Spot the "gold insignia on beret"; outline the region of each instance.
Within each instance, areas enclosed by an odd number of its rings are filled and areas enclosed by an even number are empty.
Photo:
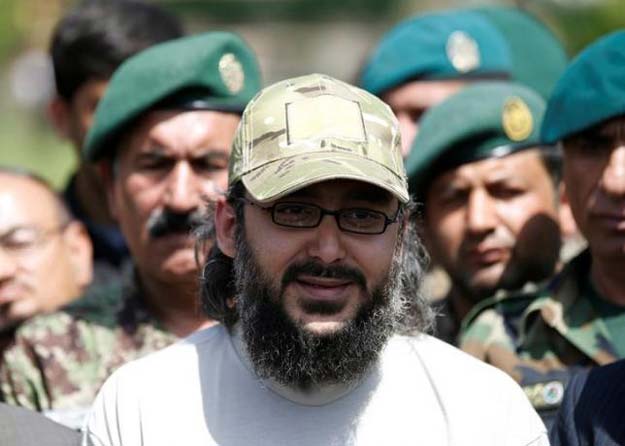
[[[479,68],[481,60],[480,59],[480,53],[478,44],[473,38],[463,31],[454,31],[449,37],[447,41],[446,48],[447,57],[453,66],[458,72],[463,73]]]
[[[225,53],[220,59],[218,65],[220,75],[223,82],[232,94],[237,94],[243,88],[245,79],[245,74],[243,70],[242,65],[233,53]]]
[[[512,141],[521,141],[527,138],[533,132],[533,118],[529,108],[525,102],[520,97],[510,97],[504,104],[502,116],[502,125],[505,133]]]

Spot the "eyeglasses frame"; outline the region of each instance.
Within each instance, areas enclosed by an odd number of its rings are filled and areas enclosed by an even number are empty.
[[[383,212],[372,209],[355,207],[332,210],[327,209],[312,203],[299,202],[295,201],[287,201],[277,202],[270,206],[263,206],[247,198],[241,198],[242,201],[253,206],[257,207],[270,213],[273,223],[279,226],[297,229],[311,229],[319,226],[323,220],[324,216],[328,215],[333,216],[339,229],[344,232],[362,235],[379,235],[384,233],[389,225],[397,222],[402,213],[401,203],[399,204],[394,216],[390,218]],[[274,211],[275,207],[282,204],[290,204],[311,206],[320,209],[320,214],[318,222],[312,226],[292,226],[276,222]],[[343,228],[340,223],[339,217],[340,213],[350,210],[363,210],[384,216],[384,226],[380,232],[359,232]]]

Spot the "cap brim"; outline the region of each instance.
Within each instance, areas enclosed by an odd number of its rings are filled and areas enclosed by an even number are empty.
[[[410,201],[405,180],[399,177],[383,165],[371,160],[356,155],[333,152],[317,152],[298,155],[268,163],[242,176],[242,181],[250,195],[257,201],[262,203],[274,200],[306,187],[320,182],[339,179],[361,181],[377,186],[388,191],[404,203]]]

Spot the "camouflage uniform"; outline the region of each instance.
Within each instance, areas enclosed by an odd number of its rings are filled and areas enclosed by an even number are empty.
[[[12,328],[0,333],[0,357],[4,356],[3,355],[4,350],[10,345],[14,337],[15,328]]]
[[[501,301],[496,299],[485,302],[473,311],[464,322],[460,337],[460,348],[469,353],[505,371],[521,384],[535,408],[547,419],[559,406],[564,388],[572,375],[581,368],[611,363],[619,357],[612,339],[601,318],[597,316],[590,298],[584,291],[589,283],[591,259],[589,251],[584,251],[570,262],[565,268],[548,286],[538,293],[522,293]]]
[[[0,366],[0,387],[2,395],[6,402],[39,411],[69,414],[72,410],[80,419],[80,413],[89,408],[102,383],[120,365],[173,343],[178,338],[164,329],[149,313],[143,303],[141,289],[132,273],[124,286],[116,285],[95,291],[58,312],[33,318],[18,329],[14,343],[5,353]],[[64,421],[61,414],[56,420]]]
[[[462,328],[467,326],[469,322],[474,320],[477,313],[483,310],[511,297],[513,298],[535,292],[542,286],[534,282],[527,282],[521,289],[512,290],[498,289],[492,297],[477,303],[462,320],[456,311],[452,302],[452,292],[450,291],[444,298],[432,303],[432,306],[436,315],[434,332],[434,336],[454,346],[458,346],[459,342],[459,338]]]

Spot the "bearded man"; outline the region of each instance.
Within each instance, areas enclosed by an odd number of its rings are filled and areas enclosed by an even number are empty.
[[[215,204],[213,223],[203,231],[217,242],[204,264],[202,298],[207,315],[223,323],[200,331],[176,345],[120,368],[102,387],[86,426],[86,443],[97,445],[277,445],[331,445],[428,444],[547,445],[545,429],[518,386],[502,373],[423,333],[431,323],[430,307],[414,291],[423,268],[421,247],[408,220],[411,207],[401,153],[398,122],[388,107],[373,95],[324,75],[311,75],[279,82],[263,90],[248,104],[238,127],[229,164],[229,190],[226,198]]]

